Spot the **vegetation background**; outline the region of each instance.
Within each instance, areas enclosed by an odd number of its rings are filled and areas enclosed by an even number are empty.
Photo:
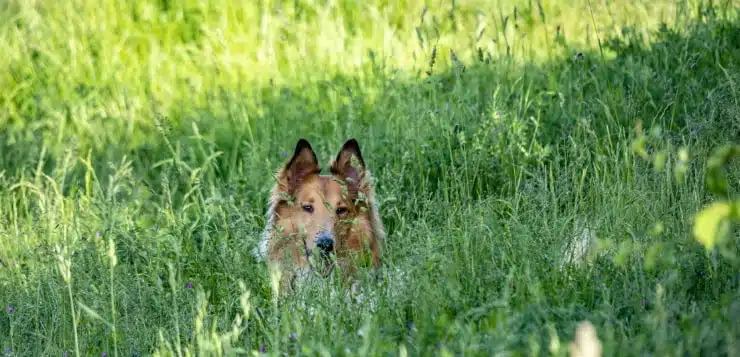
[[[730,204],[740,188],[740,165],[730,159],[740,136],[740,4],[730,0],[597,0],[339,1],[335,0],[255,1],[209,0],[59,1],[5,0],[0,5],[0,254],[0,352],[5,356],[97,356],[274,354],[279,355],[567,355],[578,322],[592,322],[605,355],[740,355],[740,283],[737,230],[710,223],[692,234],[695,214],[714,201],[708,220],[740,212]],[[308,138],[326,162],[347,138],[357,137],[374,176],[389,236],[385,245],[387,274],[372,289],[375,305],[338,299],[322,289],[278,302],[266,268],[250,254],[260,236],[272,176],[300,137]],[[581,244],[589,249],[584,256],[571,252]]]

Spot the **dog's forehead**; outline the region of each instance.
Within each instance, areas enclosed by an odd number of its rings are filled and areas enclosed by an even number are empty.
[[[341,200],[343,196],[342,184],[334,175],[315,175],[305,181],[298,193],[299,197],[304,200],[314,200],[321,199],[329,201],[333,203]]]
[[[340,181],[337,181],[337,178],[333,176],[322,176],[323,183],[326,198],[333,202],[337,202],[342,199],[343,185]]]

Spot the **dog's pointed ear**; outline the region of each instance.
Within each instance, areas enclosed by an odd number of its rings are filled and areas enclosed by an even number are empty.
[[[317,157],[310,144],[307,140],[301,138],[297,143],[292,157],[285,165],[281,172],[280,177],[281,183],[284,188],[290,192],[293,192],[307,176],[319,173],[320,169]]]
[[[345,142],[332,165],[331,166],[331,173],[349,180],[349,184],[359,185],[364,176],[365,170],[365,163],[357,140],[353,138]]]

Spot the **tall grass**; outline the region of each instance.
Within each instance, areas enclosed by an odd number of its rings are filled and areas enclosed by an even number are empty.
[[[581,321],[590,321],[606,355],[738,355],[740,300],[736,231],[730,231],[722,248],[707,250],[692,234],[694,216],[718,197],[736,201],[740,168],[734,160],[718,165],[708,157],[720,146],[740,142],[740,8],[730,1],[446,1],[442,2],[232,1],[8,1],[0,10],[0,176],[0,347],[5,355],[231,355],[264,353],[278,355],[567,355]],[[262,231],[271,176],[299,137],[307,137],[325,162],[348,137],[357,137],[375,178],[387,231],[384,274],[379,282],[366,281],[363,300],[348,299],[334,280],[294,296],[277,300],[271,273],[250,255]],[[727,179],[723,191],[712,185],[722,173]]]

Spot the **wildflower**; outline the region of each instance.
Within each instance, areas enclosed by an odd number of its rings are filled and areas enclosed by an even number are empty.
[[[570,355],[578,357],[597,357],[601,356],[601,344],[596,333],[596,331],[593,325],[587,321],[583,321],[579,325],[576,330],[575,340],[570,343]]]
[[[193,287],[192,283],[188,283],[187,285],[187,289],[192,289]]]
[[[107,352],[102,352],[101,355],[101,357],[107,357],[108,356]]]
[[[7,313],[13,313],[14,311],[14,307],[12,306],[8,306],[7,309]]]
[[[101,236],[101,234],[98,230],[95,234],[97,238],[100,238]]]
[[[296,332],[291,332],[290,337],[289,335],[290,339],[294,340],[297,339],[297,335]]]
[[[281,156],[284,157],[287,155],[286,151],[281,151]]]
[[[260,353],[266,353],[266,345],[261,345],[259,352],[260,350]]]

